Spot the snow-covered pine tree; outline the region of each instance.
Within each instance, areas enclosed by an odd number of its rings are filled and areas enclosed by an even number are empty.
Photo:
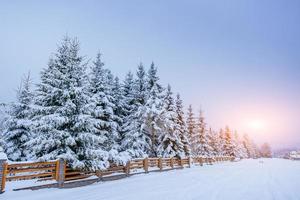
[[[177,124],[175,132],[179,132],[174,134],[180,135],[179,136],[180,140],[183,145],[183,155],[179,155],[182,157],[186,156],[190,156],[191,154],[190,141],[189,143],[188,131],[185,122],[184,118],[183,103],[181,99],[179,94],[177,94],[176,97],[175,106],[176,104],[176,124]]]
[[[246,152],[246,148],[245,150],[243,143],[242,145],[242,141],[241,141],[238,133],[236,132],[238,131],[235,131],[233,139],[233,141],[235,148],[235,157],[240,158],[245,158],[247,157]]]
[[[8,113],[9,107],[7,104],[1,103],[0,104],[0,137],[1,135],[3,140],[3,135],[5,128],[5,123],[8,117]]]
[[[67,160],[69,165],[74,168],[91,168],[93,161],[89,155],[92,144],[95,138],[91,131],[93,128],[90,124],[90,117],[86,112],[86,105],[89,99],[86,90],[87,83],[86,68],[86,64],[83,60],[83,57],[79,55],[80,46],[77,39],[72,39],[66,36],[54,56],[49,62],[47,68],[42,71],[41,76],[41,83],[37,86],[35,102],[35,116],[34,114],[35,125],[34,129],[35,137],[30,143],[37,160],[50,160],[60,158]]]
[[[261,156],[266,158],[270,158],[272,157],[272,153],[270,145],[268,143],[264,143],[261,147],[260,149],[261,155]]]
[[[151,141],[150,145],[151,149],[148,155],[151,156],[158,156],[158,139],[161,134],[163,134],[164,123],[163,110],[163,98],[162,91],[163,91],[162,87],[158,82],[159,78],[157,75],[157,70],[153,63],[152,63],[149,70],[147,74],[147,85],[148,97],[145,106],[145,110],[143,119],[145,119],[144,123],[142,126],[142,130],[146,132],[151,139]]]
[[[225,155],[228,156],[235,156],[235,147],[233,143],[233,140],[231,131],[229,127],[227,126],[226,125],[224,134],[225,138],[225,142],[224,147]]]
[[[164,103],[163,108],[163,113],[162,113],[164,121],[162,134],[158,136],[158,146],[157,153],[159,157],[176,157],[174,156],[180,157],[184,155],[184,148],[180,138],[179,126],[176,122],[176,108],[170,84],[167,87],[166,94],[165,92],[163,103]]]
[[[16,161],[24,161],[29,159],[29,152],[32,150],[28,147],[27,143],[32,139],[31,127],[33,123],[31,119],[32,117],[32,104],[33,94],[31,90],[31,83],[30,74],[28,74],[23,80],[17,92],[17,99],[15,103],[12,103],[8,112],[9,115],[5,123],[6,128],[4,132],[4,138],[6,146],[5,147],[5,151],[7,155],[9,160]]]
[[[216,132],[217,150],[218,148],[218,156],[222,156],[225,155],[224,150],[225,140],[224,133],[223,129],[220,129],[220,130]]]
[[[220,152],[218,140],[219,138],[218,134],[215,131],[214,132],[210,126],[208,133],[208,134],[210,138],[210,147],[212,148],[212,152],[211,155],[214,156],[218,156]]]
[[[189,138],[191,150],[191,154],[194,156],[197,156],[197,149],[199,142],[199,138],[196,131],[196,124],[192,107],[192,105],[189,105],[188,109],[187,116],[186,124]]]
[[[148,94],[147,87],[147,80],[146,73],[144,67],[142,63],[141,62],[138,66],[138,68],[136,74],[136,79],[134,82],[134,92],[135,100],[138,106],[138,107],[142,108],[146,103]]]
[[[116,139],[118,138],[118,125],[116,122],[116,116],[114,112],[117,112],[118,107],[114,104],[118,101],[121,95],[118,81],[117,79],[114,85],[112,81],[113,78],[109,70],[104,68],[104,64],[101,59],[101,55],[102,54],[98,53],[95,61],[91,70],[88,89],[89,95],[89,102],[87,105],[87,110],[91,116],[92,120],[91,119],[93,129],[91,129],[94,136],[92,143],[88,145],[90,148],[89,156],[92,161],[90,164],[93,168],[98,169],[103,169],[109,167],[109,161],[115,161],[113,157],[118,155],[118,151],[116,154],[118,147]],[[114,90],[116,99],[112,95]]]
[[[209,140],[211,139],[208,133],[206,126],[205,119],[203,115],[203,111],[201,109],[200,111],[198,121],[196,124],[196,131],[199,138],[198,141],[197,148],[196,150],[198,155],[209,157],[212,156],[212,152],[213,150],[211,146],[210,145],[211,141]]]
[[[143,103],[146,101],[142,95],[146,89],[144,80],[145,76],[143,65],[139,65],[139,68],[137,72],[138,79],[134,80],[132,72],[127,74],[123,84],[123,90],[124,104],[123,111],[124,111],[122,131],[121,150],[129,153],[132,158],[140,158],[147,157],[147,152],[150,148],[149,144],[149,140],[150,140],[142,130],[141,128],[143,123],[142,113],[144,107]]]
[[[248,134],[244,134],[243,137],[243,145],[246,150],[247,159],[248,158],[254,158],[255,156],[255,149],[254,149],[252,140],[249,138]]]
[[[124,107],[124,98],[121,83],[120,85],[119,78],[117,77],[115,77],[113,81],[111,92],[111,96],[113,97],[112,102],[114,105],[113,109],[114,113],[114,121],[116,124],[116,133],[114,141],[116,142],[116,147],[115,145],[114,149],[118,149],[121,147],[117,147],[120,145],[121,139],[122,129],[123,123],[123,119],[125,114]]]
[[[251,145],[253,145],[255,154],[254,157],[255,158],[260,158],[261,157],[261,153],[259,148],[256,143],[255,144],[252,140],[253,144]]]

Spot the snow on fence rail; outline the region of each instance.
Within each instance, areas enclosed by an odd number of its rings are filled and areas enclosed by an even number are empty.
[[[52,186],[55,187],[64,187],[64,184],[72,181],[83,180],[92,176],[96,176],[96,181],[103,180],[107,177],[113,177],[121,174],[124,177],[138,173],[147,173],[153,171],[159,171],[176,169],[180,169],[186,167],[191,167],[192,164],[197,164],[202,166],[204,163],[211,164],[214,162],[227,161],[233,161],[235,157],[210,157],[208,158],[204,157],[174,158],[153,158],[135,159],[130,161],[125,165],[118,165],[120,166],[113,165],[109,168],[105,170],[89,171],[79,171],[68,167],[66,162],[62,159],[54,161],[44,162],[35,162],[15,163],[9,164],[4,160],[0,160],[0,193],[4,192],[6,181],[16,181],[32,179],[38,179],[38,181],[55,180],[57,183]],[[111,178],[107,180],[114,180]]]

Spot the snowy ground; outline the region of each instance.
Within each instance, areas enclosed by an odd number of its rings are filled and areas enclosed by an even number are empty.
[[[210,200],[256,200],[260,199],[267,200],[300,200],[300,161],[293,161],[281,159],[262,159],[258,160],[245,160],[238,162],[219,163],[212,166],[194,167],[190,169],[178,170],[137,175],[124,179],[110,182],[98,183],[92,185],[79,188],[69,189],[46,189],[35,191],[9,191],[15,186],[13,182],[8,183],[8,187],[6,192],[0,196],[0,199],[11,200],[49,200],[58,199],[62,200],[66,199],[79,200],[129,200],[127,199],[136,200],[140,199],[147,200],[160,199],[184,200],[197,200],[201,199]]]

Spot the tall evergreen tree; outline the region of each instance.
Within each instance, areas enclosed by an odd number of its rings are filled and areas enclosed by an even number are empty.
[[[147,152],[150,148],[149,143],[150,139],[148,137],[142,129],[143,121],[143,113],[144,105],[146,101],[145,96],[146,89],[144,79],[145,81],[145,74],[143,66],[139,65],[137,73],[137,79],[134,81],[132,73],[128,73],[126,77],[123,85],[124,107],[124,114],[122,130],[122,135],[121,148],[123,151],[127,151],[132,158],[136,158],[147,157]]]
[[[17,102],[12,104],[9,111],[9,115],[5,126],[6,128],[4,132],[4,138],[6,145],[5,150],[9,159],[13,161],[23,161],[29,158],[30,149],[26,143],[32,139],[31,127],[33,123],[31,119],[32,117],[32,102],[33,94],[31,90],[31,84],[30,75],[29,75],[23,79],[21,84],[17,92]]]
[[[137,77],[135,81],[134,82],[134,92],[135,100],[138,106],[139,107],[143,107],[146,103],[148,94],[147,87],[146,73],[144,67],[142,63],[141,62],[138,66],[138,68],[136,74]]]
[[[162,134],[158,136],[158,156],[167,157],[173,157],[177,156],[179,157],[184,155],[184,148],[180,137],[179,126],[176,122],[176,108],[173,96],[170,85],[168,85],[164,99],[163,113],[162,113],[164,121]]]
[[[242,145],[242,141],[241,141],[238,133],[237,132],[236,130],[233,137],[233,141],[235,149],[234,148],[235,154],[234,152],[235,156],[235,157],[240,158],[245,158],[247,157],[246,152],[246,148],[245,150],[243,143]]]
[[[41,82],[37,87],[35,102],[35,114],[34,118],[36,123],[35,130],[35,138],[31,142],[35,155],[40,160],[48,160],[60,158],[66,159],[71,167],[78,168],[89,168],[91,160],[87,155],[89,152],[89,147],[92,141],[93,134],[89,134],[92,127],[89,124],[90,119],[88,114],[85,113],[86,109],[85,107],[88,102],[88,98],[86,90],[86,64],[83,60],[83,57],[78,54],[80,49],[78,40],[65,37],[53,59],[51,58],[47,68],[42,71],[41,76]]]
[[[262,157],[271,158],[272,157],[272,153],[270,145],[268,143],[264,143],[261,147],[260,152],[261,150],[261,155]]]
[[[206,126],[205,119],[203,115],[203,111],[201,109],[198,120],[198,123],[196,123],[196,128],[197,136],[199,137],[196,152],[197,150],[197,154],[203,156],[208,156],[206,157],[212,156],[212,152],[213,150],[210,145],[211,141],[211,139],[208,133]]]
[[[247,159],[248,158],[254,158],[255,156],[255,151],[252,140],[251,140],[247,134],[244,134],[243,139],[243,145],[246,150]]]
[[[119,90],[120,90],[118,80],[116,82],[112,82],[113,78],[109,70],[104,68],[104,64],[101,59],[101,55],[102,54],[98,53],[95,61],[93,66],[91,70],[90,79],[88,89],[90,98],[87,107],[92,119],[92,133],[95,137],[94,142],[90,144],[91,148],[90,155],[91,161],[93,157],[96,163],[90,164],[98,169],[108,168],[110,160],[111,162],[113,159],[111,154],[115,155],[115,151],[117,151],[118,147],[116,139],[118,138],[118,127],[117,121],[121,123],[116,117],[115,112],[119,112],[118,107],[114,104],[118,101],[120,97]],[[114,90],[115,94],[115,99],[112,95]]]
[[[176,132],[175,134],[179,135],[180,140],[183,145],[183,151],[182,155],[180,155],[181,157],[186,156],[190,156],[191,154],[190,142],[189,141],[188,132],[184,118],[183,103],[181,99],[179,94],[177,94],[176,97],[175,106],[176,104],[176,123],[177,125],[175,131]]]
[[[225,155],[228,156],[235,156],[235,147],[233,143],[233,140],[231,131],[227,125],[225,128],[225,134],[224,132],[225,139],[225,143],[224,147]]]
[[[189,105],[187,115],[187,120],[186,122],[187,128],[190,144],[191,150],[191,154],[194,156],[198,155],[197,154],[197,150],[199,142],[199,138],[196,131],[196,124],[193,111],[191,105]]]
[[[114,121],[116,125],[116,131],[115,138],[114,140],[118,143],[116,144],[120,144],[120,143],[122,132],[123,120],[125,113],[124,108],[125,104],[124,99],[122,87],[119,81],[119,77],[115,77],[113,83],[111,93],[112,91],[112,98],[113,96],[112,103],[114,104],[113,108],[114,114]],[[116,148],[117,149],[118,149],[117,145]]]
[[[219,141],[219,136],[216,132],[211,129],[213,128],[209,128],[208,134],[210,137],[210,146],[212,150],[211,155],[214,156],[218,156],[220,152],[219,142],[218,139]]]
[[[158,154],[158,139],[163,132],[164,121],[163,114],[163,102],[162,87],[158,82],[159,78],[157,75],[157,70],[153,63],[152,63],[149,70],[147,74],[147,85],[148,97],[145,105],[144,120],[145,118],[144,124],[142,127],[143,131],[145,131],[148,135],[150,137],[151,141],[150,145],[151,149],[148,155],[153,156],[157,156]]]

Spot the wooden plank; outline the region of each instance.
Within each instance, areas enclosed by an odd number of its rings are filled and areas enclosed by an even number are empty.
[[[75,171],[71,172],[67,172],[66,171],[65,176],[76,175],[81,174],[81,172],[79,171]]]
[[[22,179],[26,180],[24,179],[30,179],[42,177],[52,176],[54,174],[52,173],[42,173],[38,174],[27,175],[19,176],[15,176],[7,177],[6,180],[10,181],[15,180]]]
[[[65,178],[65,181],[78,180],[90,177],[92,175],[77,175],[79,176],[74,176]]]
[[[55,169],[54,165],[53,167],[49,167],[35,168],[25,168],[13,169],[7,170],[9,174],[10,173],[16,174],[18,173],[31,172],[42,171],[53,170]]]
[[[10,164],[8,165],[8,169],[12,168],[23,167],[27,167],[25,166],[31,167],[36,166],[51,165],[55,165],[56,163],[56,161],[53,161],[49,162],[38,162],[26,163]]]

